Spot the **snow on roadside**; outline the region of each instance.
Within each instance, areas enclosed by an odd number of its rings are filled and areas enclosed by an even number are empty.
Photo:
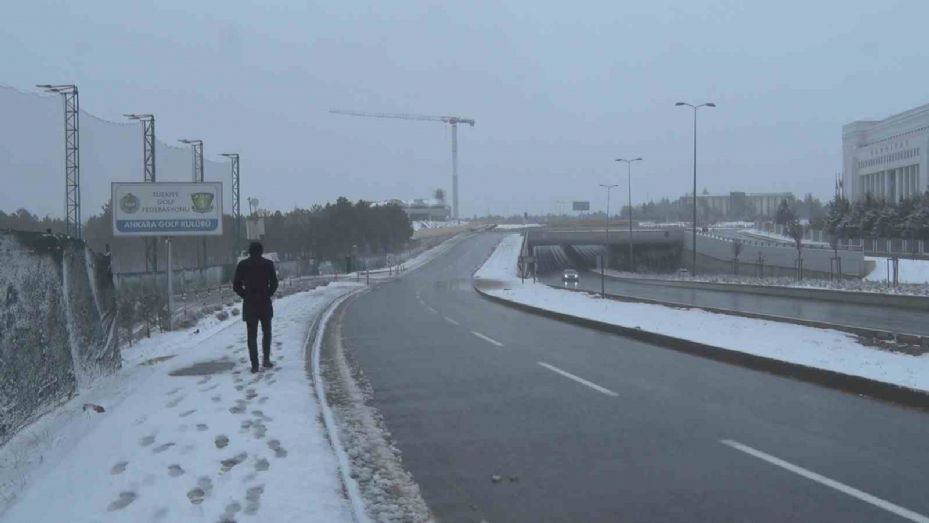
[[[695,309],[681,309],[664,306],[603,300],[592,294],[557,290],[541,283],[521,282],[516,273],[516,265],[522,241],[521,235],[515,234],[505,237],[488,260],[475,274],[485,292],[501,298],[566,314],[691,340],[709,345],[876,380],[929,392],[929,355],[913,356],[867,348],[845,333],[784,323],[718,314]]]
[[[899,283],[914,284],[925,284],[929,283],[929,260],[921,260],[907,259],[899,258],[898,279]],[[864,279],[868,281],[881,282],[892,280],[892,265],[889,270],[887,265],[890,265],[890,260],[885,257],[873,257],[867,256],[865,261],[875,261],[875,267]]]
[[[239,317],[202,323],[196,328],[154,336],[133,347],[123,369],[25,429],[0,450],[0,522],[40,522],[230,521],[250,518],[262,521],[353,521],[350,507],[343,495],[337,463],[318,418],[319,411],[304,362],[304,344],[311,321],[334,299],[358,287],[355,283],[341,282],[275,300],[275,343],[271,353],[278,366],[253,376],[248,369],[244,326]],[[105,407],[103,414],[81,409],[86,402]]]
[[[528,224],[497,224],[495,227],[496,230],[515,230],[519,229],[530,228],[543,227],[543,224],[530,223]]]

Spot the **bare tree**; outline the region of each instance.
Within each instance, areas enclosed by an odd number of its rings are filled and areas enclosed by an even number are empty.
[[[744,246],[742,241],[736,238],[732,243],[733,265],[734,274],[738,275],[739,271],[739,258]]]
[[[789,237],[793,239],[798,253],[797,262],[797,275],[798,281],[802,279],[803,274],[802,265],[802,252],[804,232],[804,227],[796,217],[792,217],[786,224],[786,231]]]
[[[434,192],[434,199],[439,201],[443,203],[445,202],[445,197],[446,197],[444,189],[440,188],[436,188]]]

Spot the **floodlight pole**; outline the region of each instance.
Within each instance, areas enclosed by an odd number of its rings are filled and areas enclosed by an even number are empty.
[[[42,84],[36,86],[48,92],[62,94],[64,107],[66,198],[65,226],[67,235],[73,238],[82,239],[82,234],[80,186],[79,114],[80,114],[78,89],[76,85],[70,84],[58,85]]]

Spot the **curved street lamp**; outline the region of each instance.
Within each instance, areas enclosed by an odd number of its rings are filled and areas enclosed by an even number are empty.
[[[697,171],[696,167],[697,151],[697,109],[704,107],[716,107],[716,103],[708,102],[697,105],[684,102],[677,102],[674,106],[687,106],[693,109],[694,134],[693,163],[693,212],[692,235],[692,270],[691,275],[696,275],[696,249],[697,205],[697,188],[696,175]]]
[[[631,196],[631,164],[638,161],[643,161],[643,157],[639,157],[631,159],[625,159],[621,158],[614,160],[617,162],[623,162],[627,164],[628,185],[629,231],[628,239],[629,245],[629,262],[633,273],[636,270],[634,258],[633,241],[632,207]]]

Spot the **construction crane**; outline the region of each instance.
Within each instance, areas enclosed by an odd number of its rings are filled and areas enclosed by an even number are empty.
[[[458,183],[457,164],[458,166],[457,128],[458,124],[467,124],[473,127],[475,124],[475,120],[456,116],[438,116],[400,113],[376,113],[345,110],[338,110],[332,109],[329,113],[355,116],[377,118],[414,120],[427,121],[436,121],[445,123],[451,125],[452,167],[452,217],[458,221],[459,215]]]

